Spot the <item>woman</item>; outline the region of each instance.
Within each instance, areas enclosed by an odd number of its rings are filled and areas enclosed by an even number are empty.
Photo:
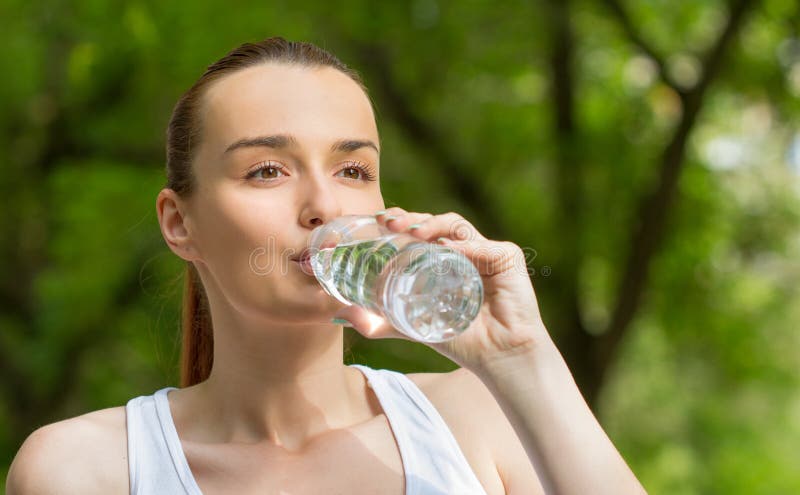
[[[7,482],[9,495],[65,493],[201,494],[428,494],[643,493],[643,489],[591,414],[542,322],[521,249],[512,243],[488,240],[458,214],[431,215],[392,208],[385,210],[378,181],[380,145],[372,105],[358,76],[331,55],[310,44],[274,38],[241,46],[213,65],[177,103],[168,128],[167,184],[156,200],[160,229],[169,248],[187,262],[183,330],[182,388],[167,387],[114,408],[97,411],[40,428],[25,441],[13,463]],[[343,363],[343,321],[369,338],[405,338],[389,325],[358,308],[344,306],[323,291],[300,256],[312,229],[341,215],[373,213],[387,228],[451,246],[465,254],[482,273],[486,302],[469,330],[449,342],[428,345],[463,367],[450,373],[405,374]]]

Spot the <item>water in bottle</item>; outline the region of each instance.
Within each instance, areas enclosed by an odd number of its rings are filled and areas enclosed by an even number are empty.
[[[454,337],[467,329],[477,315],[483,302],[483,284],[475,266],[460,253],[447,247],[423,241],[405,233],[394,233],[379,224],[370,215],[351,215],[341,217],[315,229],[311,237],[311,263],[315,276],[328,294],[347,304],[356,304],[384,317],[398,330],[414,339],[429,342],[440,342]]]

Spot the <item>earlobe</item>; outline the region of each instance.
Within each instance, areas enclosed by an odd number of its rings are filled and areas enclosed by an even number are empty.
[[[184,205],[181,200],[173,190],[166,188],[161,190],[157,198],[156,205],[158,218],[162,234],[169,248],[178,256],[187,261],[193,261],[197,258],[193,240],[189,232],[186,227],[186,218]]]

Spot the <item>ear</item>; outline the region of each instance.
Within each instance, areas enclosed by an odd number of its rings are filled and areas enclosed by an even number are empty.
[[[162,234],[169,248],[181,258],[187,261],[194,261],[200,259],[194,240],[191,236],[186,215],[187,210],[185,202],[175,191],[169,188],[164,188],[158,193],[156,204],[158,218]]]

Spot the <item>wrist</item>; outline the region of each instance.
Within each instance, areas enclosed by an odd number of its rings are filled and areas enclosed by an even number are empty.
[[[554,377],[560,375],[563,370],[569,373],[564,360],[554,343],[545,332],[537,341],[535,345],[514,352],[510,352],[497,355],[487,356],[482,360],[479,369],[475,370],[476,375],[488,385],[493,386],[503,385],[504,387],[513,384],[521,386],[532,385],[546,377]]]

